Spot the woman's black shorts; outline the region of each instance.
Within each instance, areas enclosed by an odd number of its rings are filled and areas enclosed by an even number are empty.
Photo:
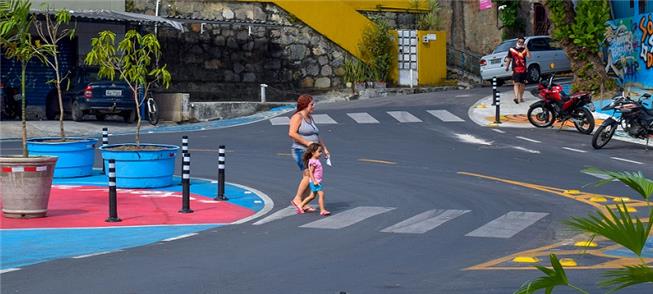
[[[523,73],[513,73],[512,78],[513,82],[517,83],[521,83],[526,84],[527,82],[527,73],[525,72]]]

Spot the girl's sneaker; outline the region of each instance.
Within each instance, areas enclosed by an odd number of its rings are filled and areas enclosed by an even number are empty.
[[[332,213],[328,212],[330,211],[324,210],[320,212],[320,215],[323,216],[328,216]]]

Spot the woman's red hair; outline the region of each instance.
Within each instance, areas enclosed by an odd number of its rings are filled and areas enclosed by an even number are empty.
[[[313,97],[307,94],[302,94],[304,95],[299,96],[297,100],[297,106],[295,113],[301,111],[310,105],[310,104],[313,100]]]

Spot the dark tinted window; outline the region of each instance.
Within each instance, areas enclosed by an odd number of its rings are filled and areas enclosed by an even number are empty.
[[[515,47],[516,43],[516,39],[512,39],[504,42],[497,46],[493,53],[507,52],[510,48]]]
[[[551,39],[549,39],[549,46],[551,50],[562,50],[562,47],[559,42]]]
[[[529,51],[543,51],[550,50],[549,45],[547,39],[541,38],[536,38],[534,39],[530,39],[527,45]]]

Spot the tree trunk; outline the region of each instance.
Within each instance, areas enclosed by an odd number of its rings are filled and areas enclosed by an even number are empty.
[[[23,153],[22,154],[25,158],[29,156],[26,143],[27,138],[27,134],[26,129],[27,131],[26,118],[26,95],[25,88],[26,76],[26,72],[27,62],[23,61],[21,64],[21,110],[22,142],[22,149]]]
[[[56,78],[56,87],[58,99],[60,118],[59,116],[60,131],[60,135],[61,139],[65,141],[66,138],[64,128],[64,121],[63,123],[64,116],[63,103],[62,99],[61,84],[61,79],[59,70],[59,66],[57,56],[57,54],[54,54],[54,63],[55,67],[54,67]]]

